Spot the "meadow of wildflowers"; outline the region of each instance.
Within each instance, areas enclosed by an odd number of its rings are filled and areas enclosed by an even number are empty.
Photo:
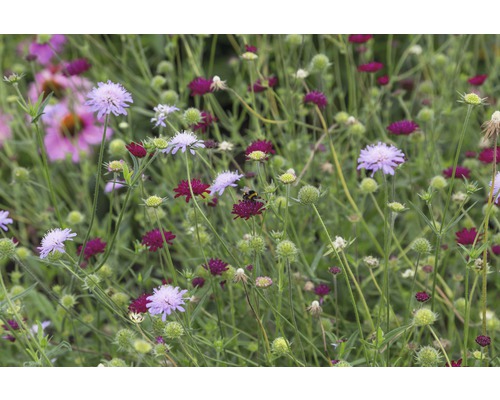
[[[0,95],[0,366],[311,367],[500,367],[499,345],[500,173],[496,171],[499,160],[500,109],[498,71],[500,67],[500,35],[373,35],[369,34],[273,35],[66,35],[0,35],[0,64],[3,76]]]

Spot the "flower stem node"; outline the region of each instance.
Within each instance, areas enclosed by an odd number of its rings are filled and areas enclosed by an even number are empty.
[[[437,314],[435,313],[431,310],[427,308],[421,308],[416,311],[414,315],[413,321],[413,325],[416,326],[428,326],[433,324],[437,319]]]
[[[318,200],[320,195],[320,191],[317,188],[310,185],[306,185],[299,190],[298,197],[299,202],[305,205],[309,205],[316,204]]]
[[[182,325],[178,322],[174,321],[167,323],[164,329],[164,335],[169,339],[177,339],[184,335],[184,329]]]
[[[271,348],[273,353],[278,357],[280,357],[286,355],[290,353],[290,348],[289,343],[286,338],[281,337],[277,337],[272,343]]]

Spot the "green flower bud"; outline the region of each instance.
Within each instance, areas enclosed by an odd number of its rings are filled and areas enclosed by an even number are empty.
[[[250,246],[250,244],[249,240],[239,240],[236,246],[240,253],[247,255],[251,253],[252,249]]]
[[[10,295],[12,296],[16,296],[24,292],[25,290],[25,288],[21,285],[15,285],[11,287],[10,291]]]
[[[444,67],[448,62],[448,58],[446,55],[442,54],[437,54],[434,56],[433,63],[438,67]]]
[[[285,39],[286,43],[287,43],[292,46],[298,46],[302,44],[304,39],[304,35],[294,34],[288,34]]]
[[[125,367],[129,366],[125,363],[125,361],[119,358],[112,358],[108,363],[108,367]]]
[[[297,177],[294,170],[293,169],[289,169],[288,171],[278,177],[280,181],[284,184],[289,184],[294,182],[297,178]]]
[[[168,61],[164,60],[158,64],[156,72],[158,73],[156,74],[162,74],[167,75],[172,73],[173,71],[174,73],[174,67],[172,63]]]
[[[83,222],[84,218],[83,214],[82,214],[78,211],[71,211],[67,216],[66,218],[66,222],[70,225],[77,225]]]
[[[20,284],[20,281],[23,275],[20,271],[16,270],[14,270],[14,271],[10,273],[10,279],[13,284]]]
[[[108,148],[108,150],[109,154],[113,157],[119,158],[125,156],[126,152],[127,154],[126,143],[121,139],[114,139],[109,143]]]
[[[112,277],[113,275],[113,270],[108,264],[104,264],[97,272],[98,277],[102,280],[108,279]]]
[[[23,261],[27,259],[31,254],[31,252],[28,248],[24,247],[17,247],[16,250],[16,254],[19,259]]]
[[[290,347],[288,342],[287,339],[286,339],[282,337],[278,337],[272,342],[271,349],[274,354],[279,357],[286,355],[290,353]]]
[[[263,161],[267,158],[267,154],[265,152],[257,150],[252,152],[247,156],[249,160],[254,161]]]
[[[16,244],[10,239],[6,238],[2,238],[1,240],[0,238],[0,259],[7,258],[11,258],[14,256],[16,248]]]
[[[277,244],[276,251],[279,257],[285,259],[289,261],[294,261],[296,258],[298,254],[298,250],[295,244],[289,240],[284,240]]]
[[[60,300],[61,305],[68,309],[70,309],[74,307],[77,302],[76,297],[70,294],[66,294],[61,297]]]
[[[112,295],[111,298],[118,306],[122,306],[123,307],[127,305],[129,301],[129,296],[126,294],[121,292],[117,292]]]
[[[177,339],[184,335],[184,329],[180,323],[176,322],[171,322],[167,323],[164,329],[164,335],[169,339]]]
[[[129,127],[129,126],[128,122],[124,121],[123,121],[118,124],[119,129],[123,131],[127,130]]]
[[[348,133],[354,136],[362,136],[366,131],[366,129],[364,125],[358,121],[356,121],[356,122],[348,127]]]
[[[463,298],[458,298],[458,299],[454,301],[454,305],[457,310],[463,315],[465,314],[465,310],[466,302],[465,298],[461,297]]]
[[[287,162],[285,158],[279,155],[274,155],[271,159],[271,163],[273,167],[277,170],[281,169],[285,166]]]
[[[89,290],[91,292],[95,290],[100,281],[100,279],[97,274],[90,274],[84,278],[84,284],[82,285],[83,289]]]
[[[13,169],[12,174],[13,181],[16,183],[23,184],[29,182],[30,176],[30,172],[27,168],[18,167]]]
[[[257,253],[264,253],[265,249],[265,241],[263,237],[258,235],[254,236],[252,236],[248,241],[250,249],[254,252]]]
[[[312,58],[310,68],[312,72],[323,72],[327,69],[330,64],[329,59],[326,55],[322,54],[317,54]]]
[[[200,111],[196,108],[192,107],[193,108],[188,108],[184,113],[184,121],[189,125],[195,125],[201,122],[202,120],[202,116]]]
[[[441,353],[433,347],[429,346],[425,346],[418,351],[416,355],[416,363],[423,367],[434,367],[438,366],[441,362]]]
[[[305,205],[309,205],[314,204],[318,201],[320,194],[320,190],[310,185],[306,185],[299,190],[298,197],[299,202],[300,202]]]
[[[466,104],[473,105],[480,105],[482,102],[481,98],[476,94],[474,93],[468,93],[463,96],[463,100]]]
[[[145,354],[149,353],[152,349],[152,345],[148,342],[142,339],[136,339],[133,344],[134,348],[138,353]]]
[[[374,179],[370,178],[365,178],[361,181],[360,185],[360,189],[363,194],[367,194],[376,192],[378,189],[378,184]]]
[[[132,343],[135,338],[135,336],[134,332],[128,329],[121,329],[116,333],[115,338],[115,343],[118,345],[121,350],[128,350],[132,348]]]
[[[228,268],[221,275],[224,280],[231,281],[233,280],[236,272],[236,269],[231,265],[229,265],[225,268]]]
[[[400,213],[407,210],[405,207],[405,206],[398,202],[392,202],[387,204],[390,210],[396,213]]]
[[[149,197],[145,200],[145,205],[148,207],[155,208],[159,207],[163,202],[164,199],[158,196],[154,195]]]
[[[438,190],[444,189],[448,184],[446,180],[443,176],[438,175],[438,176],[433,177],[430,182],[430,186]]]
[[[341,360],[336,363],[332,365],[334,366],[332,367],[352,367],[352,365],[348,362],[344,360]]]
[[[168,145],[168,141],[161,137],[156,137],[158,138],[154,138],[152,141],[153,146],[157,149],[160,150],[166,149]]]
[[[168,90],[163,92],[162,92],[160,96],[161,103],[171,105],[175,105],[179,100],[179,95],[173,90]]]
[[[434,118],[434,110],[431,109],[427,107],[425,107],[421,109],[417,115],[417,120],[420,122],[429,122],[433,120]]]
[[[413,325],[416,326],[425,326],[432,325],[437,319],[437,314],[433,312],[433,311],[427,308],[421,308],[416,311],[413,318]]]
[[[338,124],[342,124],[342,125],[346,124],[347,121],[350,115],[346,112],[340,111],[342,112],[338,112],[334,117],[334,119]]]
[[[423,238],[416,238],[412,244],[412,249],[417,253],[421,255],[426,254],[431,252],[432,247],[430,243],[427,239]]]
[[[150,83],[150,86],[154,89],[160,90],[166,83],[167,82],[166,78],[160,75],[157,75],[153,77]]]
[[[52,34],[38,34],[36,38],[36,42],[39,44],[48,44],[51,38],[52,38]]]

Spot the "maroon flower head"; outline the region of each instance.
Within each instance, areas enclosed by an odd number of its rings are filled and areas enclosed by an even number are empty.
[[[488,336],[482,335],[480,335],[476,337],[475,342],[482,347],[485,347],[490,345],[491,343],[491,338]]]
[[[374,37],[373,36],[372,34],[353,34],[349,35],[348,42],[360,44],[365,43]]]
[[[465,153],[465,157],[468,158],[476,158],[477,154],[475,151],[466,151]]]
[[[480,86],[484,83],[488,76],[485,74],[481,75],[477,75],[468,79],[468,83],[474,86]]]
[[[218,203],[218,198],[216,197],[212,197],[212,199],[206,204],[210,207],[216,207]]]
[[[146,298],[150,296],[150,294],[144,293],[137,298],[131,302],[128,308],[130,312],[139,313],[147,313],[149,309],[145,306],[151,301]]]
[[[145,148],[140,144],[133,142],[132,142],[124,147],[134,156],[137,158],[142,158],[146,156],[147,152]]]
[[[228,266],[227,268],[228,263],[226,263],[219,259],[215,259],[211,258],[208,262],[208,265],[204,264],[203,267],[208,270],[210,271],[210,272],[213,276],[222,275],[223,272],[228,270]]]
[[[188,85],[188,87],[191,91],[191,96],[197,96],[195,95],[201,96],[205,94],[209,93],[212,91],[211,86],[213,81],[211,80],[206,79],[202,77],[198,77],[191,81]]]
[[[389,82],[389,77],[386,75],[384,75],[377,78],[377,83],[378,81],[379,85],[384,86],[388,84]]]
[[[201,131],[201,133],[205,133],[208,128],[212,125],[212,123],[217,121],[217,118],[209,113],[205,111],[201,111],[201,121],[197,124],[192,126],[193,131]],[[206,141],[205,144],[206,146]]]
[[[84,58],[80,58],[82,59],[76,59],[65,64],[62,70],[64,75],[69,76],[81,75],[82,74],[91,68],[91,64]]]
[[[252,200],[240,200],[239,202],[233,205],[233,209],[231,213],[235,215],[234,219],[240,218],[244,218],[246,220],[253,216],[261,214],[265,210],[263,202]]]
[[[408,120],[400,120],[402,121],[397,121],[390,124],[387,128],[388,131],[393,134],[398,135],[408,135],[416,131],[419,127],[415,122]]]
[[[324,284],[320,284],[316,286],[314,290],[315,294],[321,297],[323,297],[329,294],[330,290],[330,288],[328,285]]]
[[[211,139],[207,139],[209,140],[204,140],[205,147],[206,149],[210,149],[217,148],[217,142]]]
[[[261,151],[266,154],[275,154],[275,149],[274,151],[273,145],[271,141],[263,140],[258,140],[253,142],[249,145],[245,151],[245,154],[248,160],[249,153],[250,154],[255,151]]]
[[[245,51],[248,52],[254,53],[256,54],[258,49],[256,49],[258,48],[252,45],[245,44]]]
[[[462,166],[457,166],[456,169],[455,174],[455,178],[464,179],[470,179],[470,175],[471,171],[467,168]],[[448,169],[443,170],[443,175],[448,179],[452,178],[453,174],[453,167],[446,168]]]
[[[424,265],[422,268],[422,269],[424,272],[429,274],[432,273],[433,269],[433,266],[431,265]]]
[[[451,361],[451,366],[447,363],[446,362],[445,367],[461,367],[462,361],[462,359],[460,359],[456,361],[452,360]]]
[[[494,159],[494,149],[492,148],[489,148],[482,150],[479,155],[478,158],[481,162],[486,163],[486,164],[493,163]],[[500,147],[496,147],[496,164],[500,163]]]
[[[200,195],[204,200],[205,194],[210,194],[208,189],[211,185],[203,183],[197,179],[192,179],[191,184],[192,190],[194,195]],[[190,189],[189,184],[187,180],[182,180],[176,188],[174,188],[174,192],[176,192],[175,198],[182,196],[186,196],[186,202],[188,203],[191,198],[192,198]]]
[[[155,252],[159,249],[163,248],[163,243],[164,245],[162,234],[159,229],[155,229],[148,232],[143,236],[142,240],[142,244],[148,247],[150,252]],[[169,231],[163,230],[163,235],[165,236],[165,240],[167,244],[172,245],[172,241],[176,236]]]
[[[333,274],[334,275],[336,275],[342,272],[341,268],[337,266],[334,266],[329,268],[329,272]]]
[[[99,238],[94,238],[96,239],[89,240],[86,245],[84,251],[84,259],[87,260],[91,257],[100,253],[104,253],[106,246],[106,242],[104,242]],[[82,250],[82,245],[80,245],[77,250],[78,254],[80,254]]]
[[[263,83],[260,78],[252,85],[248,85],[248,92],[252,91],[252,86],[255,93],[259,93],[264,91],[269,88],[272,88],[276,86],[278,82],[278,78],[276,76],[272,76],[267,79],[267,84]]]
[[[476,240],[476,238],[478,235],[476,228],[467,229],[465,228],[455,233],[457,243],[463,245],[469,245],[473,244]]]
[[[418,302],[422,302],[422,303],[427,301],[430,299],[430,295],[428,294],[424,291],[420,292],[417,292],[415,295],[415,297]]]
[[[253,265],[250,264],[246,266],[245,269],[250,272],[253,271],[253,267],[254,269]]]
[[[500,255],[500,245],[492,245],[491,250],[495,255]]]
[[[205,283],[205,279],[202,277],[196,277],[192,279],[192,284],[196,289],[196,287],[201,288],[203,287]]]
[[[3,328],[7,330],[19,330],[20,328],[20,327],[17,321],[13,320],[7,320],[7,325],[2,325]]]
[[[358,66],[358,71],[363,72],[373,73],[378,71],[382,69],[385,66],[381,63],[376,61],[364,64]]]
[[[326,107],[328,103],[326,96],[323,93],[319,91],[311,91],[304,96],[303,101],[306,104],[311,103],[316,105],[320,108],[322,109]]]
[[[159,336],[155,338],[156,345],[157,344],[164,344],[165,342],[162,336]]]

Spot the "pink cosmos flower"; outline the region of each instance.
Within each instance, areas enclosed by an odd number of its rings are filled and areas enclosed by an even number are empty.
[[[72,111],[64,101],[49,108],[46,114],[41,117],[46,127],[46,134],[44,141],[48,156],[50,161],[62,160],[70,155],[73,162],[76,163],[80,161],[80,153],[90,154],[92,146],[100,143],[102,139],[103,129],[94,116],[93,112],[89,107],[81,105],[76,105]],[[108,140],[114,132],[108,127],[106,134]]]

